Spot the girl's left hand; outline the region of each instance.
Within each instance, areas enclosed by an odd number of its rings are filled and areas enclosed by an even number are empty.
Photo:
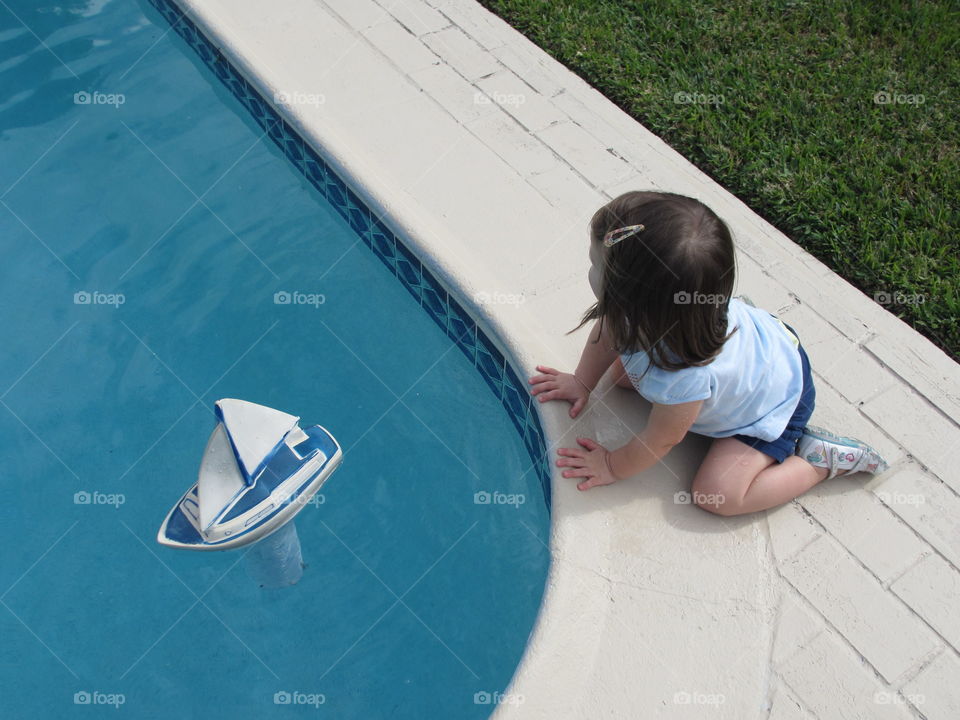
[[[585,449],[575,448],[559,448],[557,452],[562,458],[556,461],[557,467],[567,467],[572,468],[561,473],[565,477],[575,478],[579,477],[587,479],[577,484],[579,490],[584,491],[596,486],[609,485],[621,479],[612,474],[608,460],[611,452],[590,438],[577,438],[577,443]]]

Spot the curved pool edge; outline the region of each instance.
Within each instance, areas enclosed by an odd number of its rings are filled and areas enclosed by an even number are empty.
[[[489,183],[481,187],[504,231],[521,238],[563,236],[563,252],[544,258],[534,243],[512,244],[509,239],[484,237],[470,224],[470,207],[455,208],[461,198],[448,197],[450,213],[428,208],[421,195],[451,190],[450,183],[423,188],[421,172],[406,176],[379,147],[365,143],[347,104],[354,91],[341,76],[333,76],[327,102],[336,97],[336,113],[311,105],[282,105],[277,111],[354,189],[360,198],[395,231],[446,286],[464,300],[463,306],[495,342],[522,379],[537,363],[575,365],[584,336],[563,334],[591,299],[585,282],[586,256],[584,244],[586,218],[562,213],[544,199],[529,195],[523,181],[489,166],[500,159],[457,141],[428,162],[428,170],[455,155]],[[629,635],[648,620],[640,603],[623,619],[613,613],[615,599],[648,590],[623,568],[625,534],[635,525],[660,536],[655,526],[676,508],[661,508],[648,496],[634,497],[627,482],[601,493],[580,493],[549,464],[552,505],[550,525],[550,567],[537,618],[503,702],[493,712],[495,718],[581,717],[585,713],[631,708],[638,675],[662,650],[655,640],[648,643]],[[233,0],[226,14],[224,0],[164,0],[180,6],[204,34],[261,95],[316,89],[315,73],[296,52],[329,52],[332,65],[353,51],[372,56],[350,64],[351,71],[366,66],[370,73],[383,73],[384,66],[325,5],[307,0],[285,0],[282,13],[264,11],[252,0]],[[642,427],[643,416],[615,391],[602,407],[595,407],[574,423],[559,405],[536,407],[548,449],[572,441],[573,433],[595,437],[602,442],[619,442]],[[530,299],[518,307],[469,301],[489,291],[521,292]],[[690,452],[649,478],[669,483],[690,471]],[[731,593],[766,577],[759,566],[729,587]],[[432,130],[445,131],[450,123],[426,105]],[[516,194],[525,198],[521,209],[517,200],[503,212],[496,203]],[[644,647],[621,663],[610,659],[624,656],[623,641],[631,652],[634,640]],[[403,104],[430,102],[403,87]],[[749,530],[737,534],[762,550],[764,541]],[[668,635],[683,626],[679,618],[661,622]],[[488,240],[494,259],[478,250],[478,242]],[[604,197],[597,192],[587,203],[593,208]],[[318,31],[331,48],[318,48]],[[612,663],[618,667],[612,674],[603,670]],[[691,661],[703,673],[708,665]],[[678,557],[700,552],[679,550]],[[493,221],[482,223],[488,233]],[[537,274],[528,270],[540,262]],[[407,119],[417,114],[406,108]],[[599,391],[610,389],[608,379]]]
[[[351,187],[374,214],[393,230],[460,302],[523,380],[545,358],[556,356],[556,349],[539,339],[528,318],[508,308],[476,302],[474,298],[491,285],[478,280],[478,272],[442,242],[443,232],[413,197],[396,194],[371,162],[350,141],[329,125],[323,127],[299,107],[274,103],[274,109]],[[602,568],[606,554],[601,516],[577,517],[575,527],[567,527],[572,517],[558,511],[571,490],[570,485],[557,483],[559,472],[551,466],[549,570],[537,618],[505,696],[523,698],[521,705],[505,700],[490,717],[503,718],[526,715],[525,676],[533,663],[537,664],[536,676],[549,678],[569,691],[584,683],[587,677],[569,663],[571,656],[583,661],[598,652],[605,613],[588,611],[609,582],[601,574],[584,568]],[[283,91],[257,64],[257,56],[246,52],[230,29],[202,0],[148,0],[179,7],[217,50],[265,99]],[[572,425],[565,412],[556,405],[536,407],[547,446],[553,448]],[[581,433],[596,435],[593,424],[588,417],[577,427]],[[600,540],[587,553],[581,539],[585,536]],[[575,548],[575,558],[567,559],[567,547]]]

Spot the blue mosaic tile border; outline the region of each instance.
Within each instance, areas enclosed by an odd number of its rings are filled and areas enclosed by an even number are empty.
[[[399,280],[424,310],[454,342],[475,367],[505,409],[529,454],[532,470],[537,474],[548,510],[551,504],[550,475],[543,430],[527,386],[497,347],[455,297],[421,262],[419,258],[368,208],[364,202],[328,163],[324,161],[229,62],[172,0],[149,0],[226,87],[233,93],[291,162],[343,217],[364,242]]]

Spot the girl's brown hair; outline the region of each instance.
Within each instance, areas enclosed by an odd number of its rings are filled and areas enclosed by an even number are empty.
[[[577,329],[592,320],[600,320],[615,349],[620,353],[648,352],[651,366],[672,370],[708,364],[718,355],[727,337],[728,302],[735,282],[735,254],[731,234],[725,223],[702,202],[688,197],[665,192],[628,192],[616,198],[598,210],[591,220],[591,238],[602,254],[602,288],[598,302],[588,309]],[[603,237],[612,230],[641,223],[645,228],[608,248],[602,247]]]

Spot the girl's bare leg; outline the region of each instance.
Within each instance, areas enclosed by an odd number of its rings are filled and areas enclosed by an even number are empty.
[[[790,456],[780,465],[772,458],[734,438],[716,438],[695,477],[692,488],[692,501],[706,510],[721,515],[734,515],[754,512],[778,506],[801,495],[826,477],[828,469],[815,467],[798,456]]]
[[[779,464],[771,457],[733,438],[720,438],[714,440],[693,482],[692,490],[693,502],[706,510],[722,515],[744,514],[776,507],[799,496],[823,480],[828,473],[827,469],[815,467],[797,455],[789,457]],[[633,388],[619,357],[611,365],[615,383],[622,387]]]

